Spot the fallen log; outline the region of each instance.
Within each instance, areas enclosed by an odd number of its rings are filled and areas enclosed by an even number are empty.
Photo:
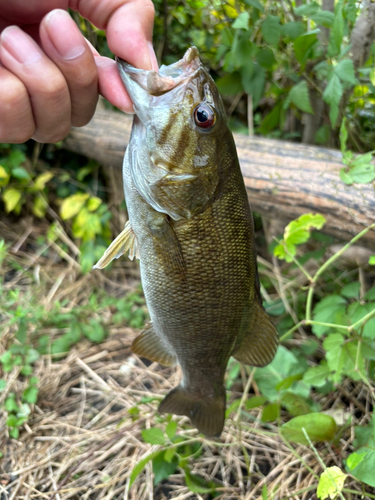
[[[234,134],[242,172],[252,209],[271,220],[276,219],[286,223],[308,212],[318,212],[325,216],[327,222],[323,230],[345,242],[375,221],[375,184],[346,186],[339,178],[339,171],[343,166],[340,152],[324,148],[262,138]],[[81,128],[74,128],[62,144],[64,148],[89,157],[106,166],[121,167],[124,153],[130,137],[132,118],[124,114],[105,110],[98,110],[89,124]],[[375,231],[369,231],[360,243],[375,249]]]

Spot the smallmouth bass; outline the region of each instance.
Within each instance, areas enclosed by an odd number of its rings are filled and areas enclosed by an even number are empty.
[[[225,110],[215,84],[200,61],[197,49],[192,46],[180,61],[169,66],[162,66],[159,72],[136,69],[118,58],[118,68],[124,85],[134,104],[135,114],[131,138],[125,154],[123,169],[124,188],[129,218],[124,230],[110,246],[95,267],[102,268],[128,251],[130,257],[139,256],[142,283],[151,320],[131,345],[134,353],[167,366],[180,364],[183,376],[180,385],[172,390],[160,404],[158,411],[188,416],[199,431],[208,436],[220,436],[224,425],[226,401],[224,385],[225,370],[231,355],[239,361],[254,366],[265,366],[273,360],[278,344],[278,336],[275,328],[262,306],[254,245],[253,221],[232,135],[226,123]]]

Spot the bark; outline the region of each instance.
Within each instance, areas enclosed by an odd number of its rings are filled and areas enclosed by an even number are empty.
[[[375,222],[375,200],[373,184],[350,186],[345,185],[339,178],[339,171],[343,166],[341,162],[341,153],[338,151],[257,137],[234,134],[238,154],[246,188],[253,210],[270,219],[280,220],[286,223],[308,212],[319,212],[327,218],[324,231],[346,241],[358,233],[365,227]],[[125,149],[129,141],[132,119],[121,113],[98,110],[93,120],[83,128],[74,128],[62,145],[67,149],[87,156],[106,166],[121,167]],[[370,231],[362,242],[375,249],[375,231]]]
[[[371,46],[375,38],[375,3],[370,0],[364,0],[362,11],[353,29],[351,36],[351,47],[350,56],[354,64],[355,69],[357,69],[365,64],[370,55]]]

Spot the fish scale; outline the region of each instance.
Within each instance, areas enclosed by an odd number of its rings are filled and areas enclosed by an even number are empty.
[[[257,273],[252,217],[232,135],[226,123],[224,108],[214,82],[201,64],[196,49],[191,47],[180,62],[161,68],[159,73],[139,70],[120,60],[118,64],[121,78],[135,106],[136,116],[123,167],[124,187],[129,220],[122,234],[114,241],[96,267],[102,267],[128,250],[133,254],[139,252],[142,283],[151,321],[131,345],[134,353],[165,365],[181,364],[182,382],[168,394],[160,405],[159,411],[187,415],[199,430],[209,436],[219,436],[223,429],[226,403],[224,384],[225,371],[230,356],[254,366],[264,366],[274,358],[278,342],[276,329],[262,307]]]

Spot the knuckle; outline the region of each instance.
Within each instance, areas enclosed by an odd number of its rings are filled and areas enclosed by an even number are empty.
[[[95,71],[89,71],[81,72],[78,76],[77,74],[74,82],[74,86],[82,91],[88,91],[92,89],[97,89],[98,83],[98,76],[95,67]]]
[[[145,14],[150,16],[153,19],[155,16],[155,7],[153,2],[151,1],[153,0],[144,0],[143,5],[143,9],[145,9]]]
[[[67,90],[67,85],[65,80],[61,74],[54,74],[45,78],[38,89],[35,91],[40,95],[56,98],[54,96],[60,96],[65,94]]]
[[[66,138],[69,133],[70,129],[70,123],[68,124],[63,124],[58,127],[54,128],[49,132],[43,131],[44,132],[38,131],[33,135],[33,139],[39,142],[48,143],[56,143],[61,141]]]
[[[1,106],[4,111],[8,111],[17,109],[21,107],[24,107],[26,98],[28,101],[28,96],[27,91],[24,85],[19,79],[14,79],[7,85],[1,86]]]

